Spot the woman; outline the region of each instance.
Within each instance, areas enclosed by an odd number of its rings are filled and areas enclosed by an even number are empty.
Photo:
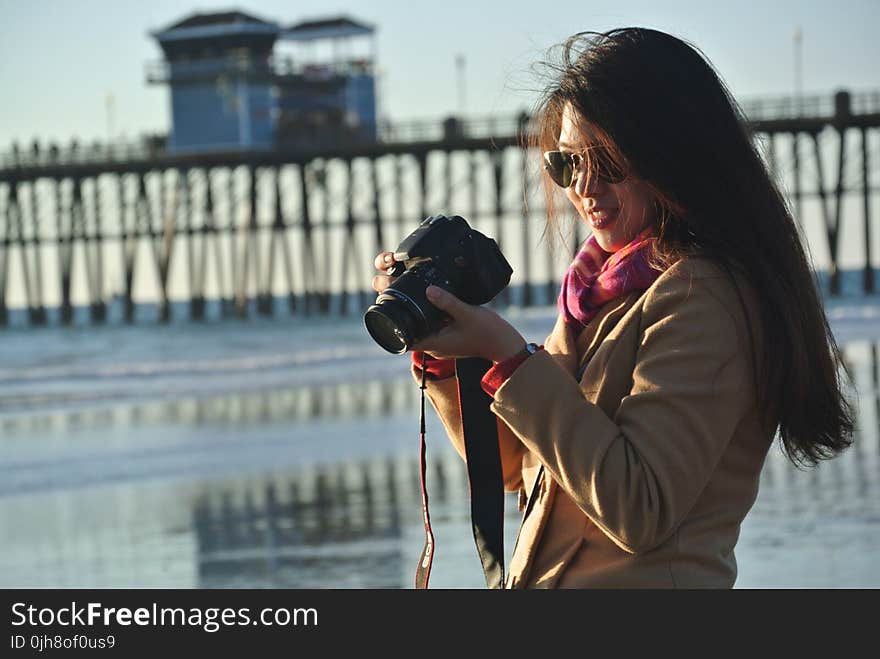
[[[542,349],[524,350],[525,338],[493,310],[466,305],[445,290],[429,287],[428,298],[452,317],[452,323],[414,347],[428,354],[428,395],[463,456],[456,386],[449,359],[471,355],[495,362],[482,383],[493,398],[506,488],[519,492],[526,510],[510,566],[506,587],[733,587],[737,572],[734,551],[741,523],[755,500],[762,466],[775,434],[792,462],[810,464],[838,453],[851,443],[852,411],[842,394],[841,361],[792,218],[746,133],[739,109],[705,58],[691,45],[659,31],[630,28],[574,36],[563,47],[563,62],[537,113],[536,145],[543,151],[548,184],[559,186],[592,233],[565,274],[559,300],[559,317]],[[375,262],[381,270],[394,262],[385,252]],[[381,292],[390,280],[381,274],[372,283]],[[549,227],[562,233],[551,204]],[[420,379],[420,353],[414,353],[414,374]]]

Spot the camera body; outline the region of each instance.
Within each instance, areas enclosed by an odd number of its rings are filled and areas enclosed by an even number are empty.
[[[389,274],[398,278],[377,297],[376,301],[365,313],[364,320],[367,330],[378,344],[391,353],[402,354],[418,341],[441,328],[449,317],[427,301],[425,290],[432,284],[447,290],[466,303],[477,305],[488,303],[508,285],[513,271],[494,240],[471,228],[463,217],[438,215],[426,218],[414,231],[401,242],[394,254],[395,265]]]

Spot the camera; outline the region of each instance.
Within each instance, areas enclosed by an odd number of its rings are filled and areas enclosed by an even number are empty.
[[[426,299],[426,288],[432,284],[447,290],[466,303],[477,305],[488,303],[508,285],[513,271],[494,240],[471,228],[461,216],[430,216],[402,241],[394,253],[395,265],[389,274],[398,278],[376,298],[376,302],[366,310],[364,320],[367,331],[382,348],[394,354],[404,353],[415,343],[441,328],[449,319],[448,315],[435,307]]]

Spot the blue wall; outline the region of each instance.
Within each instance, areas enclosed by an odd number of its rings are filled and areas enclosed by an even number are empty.
[[[272,148],[274,141],[273,99],[269,85],[241,84],[233,82],[222,87],[215,84],[191,84],[172,86],[173,135],[170,143],[172,152],[182,152],[250,148]]]
[[[272,149],[276,143],[278,115],[282,112],[286,121],[301,115],[304,123],[301,129],[305,138],[324,139],[308,127],[314,120],[309,115],[325,114],[328,120],[315,125],[326,125],[329,136],[333,134],[332,126],[347,127],[349,138],[367,142],[376,140],[375,80],[370,74],[353,74],[338,86],[330,84],[325,87],[308,85],[299,88],[288,86],[281,89],[279,97],[268,82],[252,83],[237,82],[234,75],[227,75],[224,83],[205,83],[171,78],[173,126],[169,149],[175,153],[191,153],[226,150]],[[353,127],[349,122],[353,116],[357,120]],[[179,68],[181,74],[187,69]],[[291,138],[282,135],[282,140]]]
[[[345,106],[347,110],[353,110],[357,115],[360,124],[359,129],[360,134],[364,139],[374,140],[376,136],[375,87],[374,79],[371,75],[357,74],[350,77],[345,93]]]

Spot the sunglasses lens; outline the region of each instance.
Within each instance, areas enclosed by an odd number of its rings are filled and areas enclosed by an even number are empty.
[[[571,184],[573,171],[570,155],[559,151],[549,151],[544,154],[545,163],[544,167],[551,179],[559,186],[566,188]]]
[[[559,151],[546,151],[544,155],[544,167],[551,179],[558,185],[566,189],[571,185],[576,168],[575,163],[580,163],[580,156],[576,156],[570,153]],[[599,147],[592,147],[589,154],[591,168],[600,181],[610,184],[618,184],[626,180],[626,175],[615,162],[613,158],[606,149]]]

